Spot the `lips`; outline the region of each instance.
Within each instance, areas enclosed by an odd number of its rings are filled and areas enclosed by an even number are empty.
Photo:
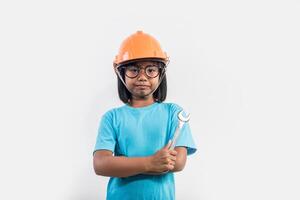
[[[145,85],[135,85],[136,88],[145,89],[150,87],[151,86]]]

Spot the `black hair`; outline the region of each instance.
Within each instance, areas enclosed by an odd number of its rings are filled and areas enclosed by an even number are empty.
[[[166,75],[164,75],[162,80],[159,86],[153,94],[153,97],[155,101],[160,103],[164,101],[165,101],[167,94],[167,80]],[[126,104],[132,99],[132,95],[128,90],[118,76],[118,92],[120,100]],[[125,74],[124,70],[120,70],[120,74],[123,80],[125,81]],[[165,73],[165,69],[162,69],[161,68],[160,74],[159,76],[163,75],[163,73]],[[165,66],[163,67],[165,68]]]

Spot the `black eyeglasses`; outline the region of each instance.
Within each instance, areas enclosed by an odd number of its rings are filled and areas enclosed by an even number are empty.
[[[143,68],[139,67],[138,66],[133,64],[128,64],[130,65],[122,66],[118,69],[124,69],[125,73],[125,74],[127,77],[132,79],[137,77],[142,69],[143,69],[145,73],[148,78],[153,78],[157,77],[160,73],[160,72],[163,67],[154,64],[148,65],[147,66]]]

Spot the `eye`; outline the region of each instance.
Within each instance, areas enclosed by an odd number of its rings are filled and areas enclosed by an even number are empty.
[[[127,69],[128,71],[133,72],[138,72],[138,68],[135,66],[128,66]]]
[[[158,67],[156,66],[147,66],[147,71],[151,73],[156,72],[158,71]]]

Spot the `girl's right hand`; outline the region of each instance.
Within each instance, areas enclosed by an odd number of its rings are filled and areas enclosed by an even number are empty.
[[[171,145],[171,141],[169,141],[168,144],[158,151],[153,155],[149,157],[147,165],[147,172],[150,173],[163,173],[168,171],[173,170],[176,162],[176,157],[177,153],[175,150],[171,150],[169,149]]]

